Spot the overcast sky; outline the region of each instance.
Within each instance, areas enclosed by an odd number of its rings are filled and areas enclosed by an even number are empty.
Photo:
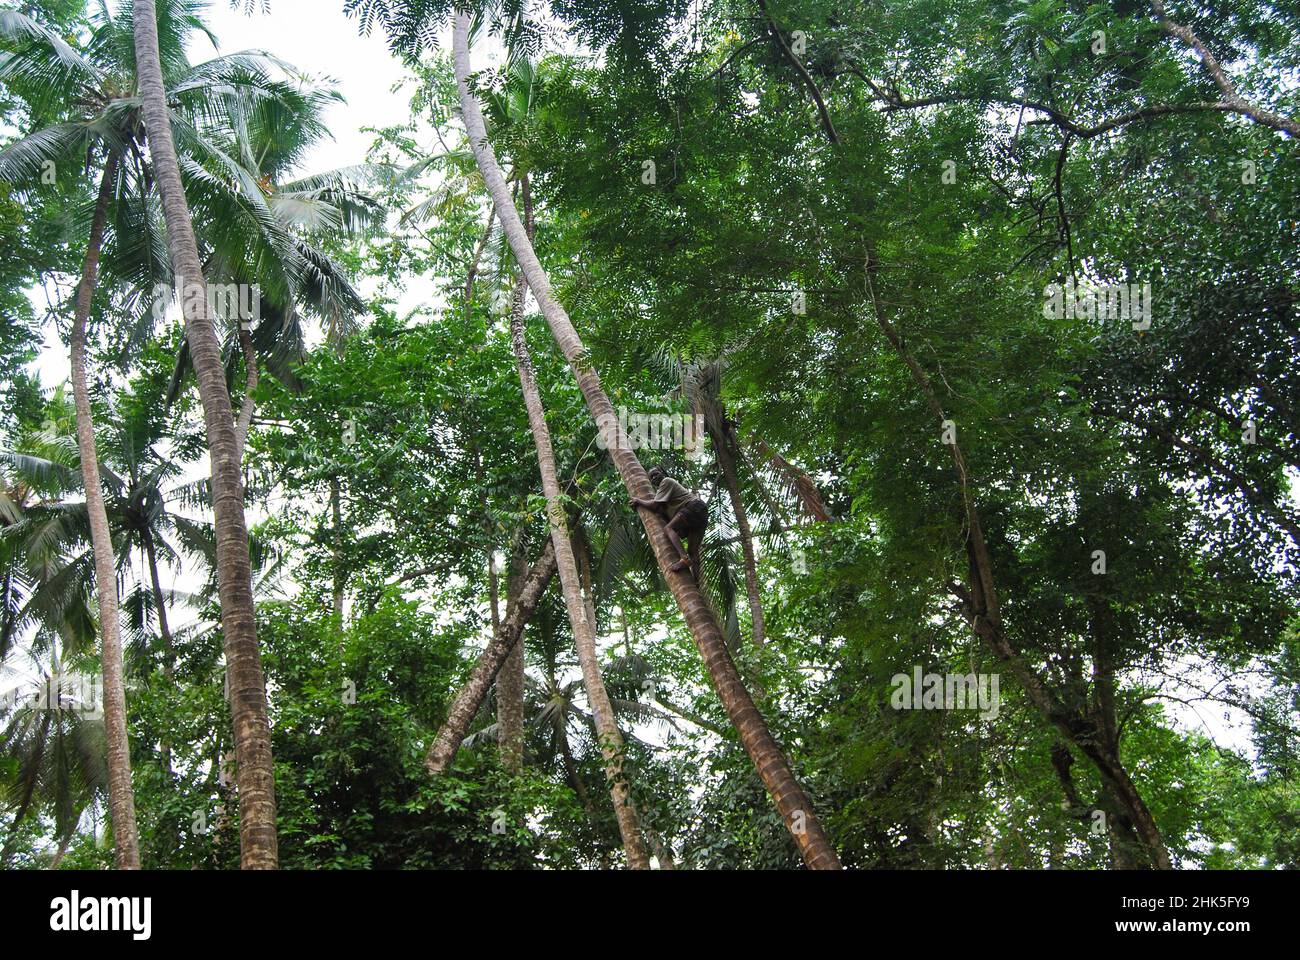
[[[401,64],[389,51],[380,31],[362,37],[358,21],[343,15],[344,0],[269,0],[270,13],[262,13],[260,1],[252,14],[230,8],[228,0],[214,0],[206,16],[224,54],[247,49],[265,49],[311,76],[331,78],[348,102],[331,106],[324,119],[334,138],[320,143],[307,161],[307,170],[323,170],[362,162],[374,136],[362,132],[362,127],[382,127],[406,122],[409,93],[392,94],[392,89],[405,75]],[[192,60],[208,59],[213,52],[205,41],[191,49]]]

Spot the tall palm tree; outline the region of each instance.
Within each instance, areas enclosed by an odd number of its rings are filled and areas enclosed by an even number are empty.
[[[530,425],[537,451],[542,484],[562,591],[577,649],[585,687],[598,732],[605,769],[629,867],[636,869],[649,869],[649,861],[623,766],[623,743],[601,675],[596,647],[594,610],[583,591],[569,533],[557,475],[554,453],[525,337],[523,318],[527,286],[521,279],[516,287],[510,325],[512,342]]]
[[[111,813],[118,867],[139,868],[139,853],[130,775],[117,592],[111,535],[101,485],[87,381],[86,335],[113,198],[128,189],[127,167],[134,166],[135,202],[142,207],[149,180],[144,169],[139,109],[136,103],[130,16],[114,18],[105,6],[97,18],[84,54],[21,14],[6,11],[0,21],[0,33],[9,48],[0,59],[0,78],[30,101],[38,113],[55,108],[68,119],[43,128],[11,145],[0,157],[0,177],[16,181],[48,162],[77,162],[78,156],[104,155],[98,191],[90,222],[87,250],[75,296],[70,348],[73,393],[77,414],[77,429],[100,612]],[[188,128],[192,119],[209,119],[255,91],[270,88],[263,56],[240,54],[191,68],[185,61],[183,47],[186,34],[204,29],[191,0],[174,0],[167,6],[162,45],[177,90],[171,110],[173,121]],[[148,243],[138,248],[148,255]]]
[[[272,869],[278,867],[274,782],[266,692],[257,636],[237,434],[218,341],[208,307],[204,276],[173,137],[159,44],[158,24],[154,0],[133,0],[134,40],[140,96],[152,160],[167,227],[168,241],[174,273],[200,295],[182,297],[186,333],[203,409],[212,470],[211,485],[218,545],[217,572],[235,740],[241,828],[241,861],[243,868]]]
[[[140,869],[139,842],[131,780],[130,750],[128,738],[116,574],[111,534],[99,479],[99,468],[87,380],[86,349],[86,325],[93,297],[100,252],[118,162],[113,154],[106,160],[92,221],[90,239],[77,291],[71,347],[71,376],[77,416],[77,436],[94,559],[101,634],[101,660],[104,684],[104,709],[110,809],[116,864],[121,869]]]
[[[666,539],[663,522],[648,510],[640,515],[660,566],[732,722],[810,869],[839,869],[840,863],[808,799],[739,676],[708,604],[690,574],[671,570],[679,557]],[[470,87],[469,35],[471,15],[457,13],[453,33],[453,55],[460,105],[471,145],[514,255],[573,374],[630,496],[649,499],[653,493],[648,476],[619,425],[612,404],[566,311],[553,296],[548,276],[538,260],[489,141],[481,109]]]

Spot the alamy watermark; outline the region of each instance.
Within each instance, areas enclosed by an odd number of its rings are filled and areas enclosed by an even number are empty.
[[[95,675],[64,675],[56,674],[42,680],[36,688],[24,690],[16,688],[0,693],[0,714],[16,708],[26,708],[39,711],[65,711],[82,713],[98,717],[103,711],[103,694],[102,679]]]
[[[164,283],[157,283],[153,290],[153,316],[156,321],[163,321],[170,303],[177,303],[187,317],[198,312],[200,305],[206,304],[208,317],[217,316],[238,320],[245,330],[251,330],[253,324],[260,321],[261,288],[258,284],[186,282],[184,275],[178,275],[172,287]]]
[[[1000,674],[951,674],[923,673],[921,666],[916,666],[911,674],[896,674],[890,679],[894,689],[891,695],[891,706],[897,710],[979,710],[983,719],[992,720],[997,717],[1000,707]]]
[[[54,897],[50,903],[51,914],[49,925],[51,930],[57,932],[129,932],[136,941],[149,940],[151,935],[151,897],[133,897],[81,896],[79,890],[73,889],[68,897]]]
[[[704,419],[702,414],[643,413],[631,412],[625,407],[619,406],[616,420],[607,416],[598,424],[597,447],[602,450],[619,447],[622,438],[626,438],[626,448],[634,450],[684,450],[687,460],[699,460],[703,453]]]
[[[1050,319],[1118,319],[1131,321],[1133,330],[1150,329],[1152,316],[1152,289],[1150,283],[1097,283],[1086,281],[1077,284],[1072,280],[1066,280],[1064,284],[1050,283],[1044,289],[1043,317]]]

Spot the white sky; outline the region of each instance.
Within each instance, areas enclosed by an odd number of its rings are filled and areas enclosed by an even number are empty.
[[[407,103],[409,94],[392,94],[392,88],[405,76],[401,62],[390,53],[380,30],[367,37],[359,34],[359,22],[343,15],[343,0],[270,0],[270,13],[261,12],[259,0],[253,14],[245,15],[242,8],[233,11],[226,0],[211,3],[206,18],[219,42],[221,54],[250,49],[266,50],[316,78],[329,77],[348,102],[334,105],[326,112],[325,123],[335,139],[322,141],[309,156],[306,170],[324,170],[362,162],[374,136],[362,132],[362,127],[380,127],[405,123],[408,117]],[[214,55],[205,40],[190,49],[194,62]]]

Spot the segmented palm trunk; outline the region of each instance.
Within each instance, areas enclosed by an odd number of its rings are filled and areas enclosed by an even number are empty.
[[[108,209],[116,181],[117,154],[110,152],[106,161],[94,211],[82,275],[76,292],[74,321],[71,337],[71,369],[78,443],[92,545],[100,620],[104,718],[108,779],[108,801],[114,840],[115,863],[119,869],[140,869],[140,860],[127,725],[115,558],[99,474],[92,413],[87,384],[86,339]]]
[[[211,465],[211,483],[216,541],[216,564],[236,757],[236,780],[239,797],[242,866],[246,869],[275,869],[278,865],[275,794],[266,693],[258,646],[237,434],[220,349],[209,311],[201,263],[173,139],[159,51],[156,12],[153,0],[133,0],[134,41],[138,83],[154,178],[159,188],[173,269],[180,290],[188,343],[202,403]]]
[[[624,745],[600,671],[597,653],[594,615],[583,593],[580,576],[568,530],[551,441],[525,338],[523,316],[527,287],[522,278],[516,286],[510,325],[512,343],[530,425],[536,448],[559,577],[580,663],[585,688],[594,719],[612,800],[629,868],[649,870],[649,859],[623,767]]]
[[[792,769],[751,699],[728,652],[716,622],[694,579],[687,572],[669,572],[679,557],[666,538],[663,522],[649,510],[639,512],[662,572],[674,596],[726,710],[756,768],[811,869],[839,869],[839,861]],[[513,252],[559,346],[565,356],[629,494],[649,500],[653,495],[649,479],[622,431],[612,405],[565,310],[553,296],[547,276],[533,250],[487,136],[481,109],[469,88],[469,15],[457,14],[453,36],[455,68],[460,103],[470,143]]]
[[[448,714],[426,756],[426,769],[433,775],[443,774],[449,768],[474,718],[507,657],[520,639],[525,625],[535,609],[556,571],[554,546],[548,541],[526,577],[514,609],[508,612],[500,630],[496,631],[477,661],[469,679],[457,694],[448,710]]]

